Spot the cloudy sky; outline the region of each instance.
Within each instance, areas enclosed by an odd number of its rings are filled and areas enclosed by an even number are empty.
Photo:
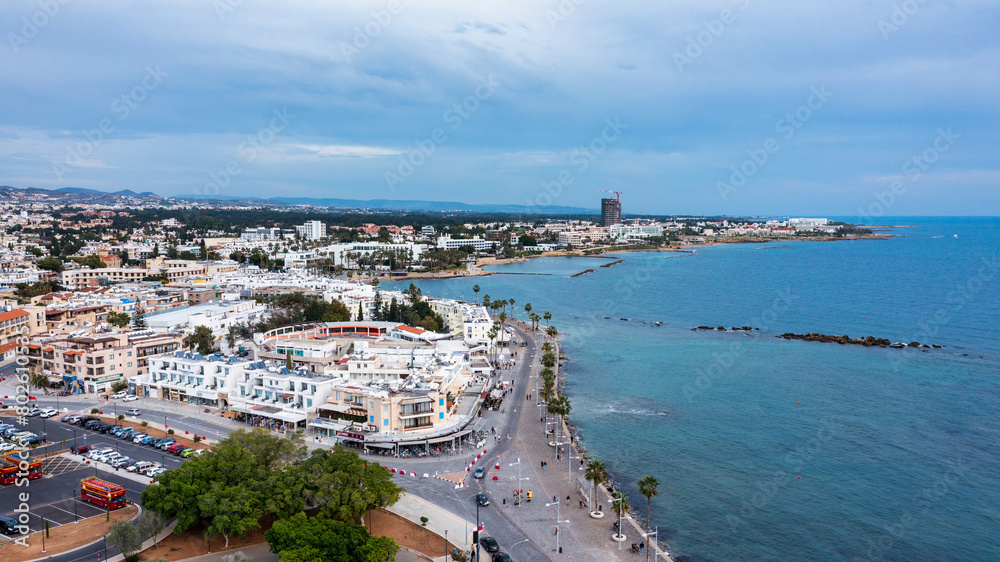
[[[835,2],[532,0],[275,2],[235,0],[121,2],[36,1],[5,2],[0,53],[0,185],[148,190],[167,195],[202,193],[232,195],[447,200],[474,203],[554,204],[597,208],[602,189],[622,191],[624,212],[696,214],[943,215],[1000,214],[998,118],[1000,111],[1000,9],[995,2],[930,0]]]

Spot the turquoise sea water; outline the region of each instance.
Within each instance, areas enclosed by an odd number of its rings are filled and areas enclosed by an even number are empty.
[[[563,337],[572,420],[590,453],[604,460],[643,518],[647,508],[634,483],[646,473],[661,480],[650,518],[681,560],[1000,560],[1000,263],[1000,220],[976,218],[896,218],[891,222],[921,227],[893,229],[891,241],[803,242],[726,245],[700,249],[695,253],[624,253],[624,263],[601,269],[604,258],[552,258],[496,267],[496,272],[545,274],[418,282],[426,294],[473,300],[475,283],[494,298],[514,298],[521,319],[526,301],[539,313],[548,309]],[[943,345],[944,349],[891,349],[783,340],[776,334],[809,331]],[[754,333],[690,331],[702,324],[759,327]],[[596,271],[573,279],[569,276],[592,267]]]

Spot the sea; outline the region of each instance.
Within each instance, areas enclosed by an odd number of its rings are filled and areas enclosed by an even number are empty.
[[[638,493],[637,481],[647,474],[659,479],[658,494],[649,501],[649,521],[677,561],[777,560],[1000,560],[1000,218],[884,218],[892,239],[825,242],[797,241],[716,245],[687,252],[634,252],[600,257],[540,258],[490,268],[494,276],[416,282],[425,294],[460,299],[513,299],[517,318],[525,319],[524,304],[531,303],[533,313],[550,312],[565,354],[565,392],[571,399],[570,421],[589,454],[606,462],[615,485],[627,493],[636,518],[646,520],[647,500]],[[898,349],[783,339],[785,332],[877,337],[920,346]],[[699,326],[723,326],[726,330],[691,330]]]

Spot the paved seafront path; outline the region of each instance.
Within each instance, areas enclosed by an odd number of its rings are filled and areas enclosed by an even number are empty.
[[[609,495],[599,488],[597,503],[603,507],[604,519],[593,519],[586,504],[590,488],[575,450],[568,462],[564,454],[557,462],[553,435],[546,435],[536,397],[537,374],[540,369],[541,347],[544,340],[543,327],[534,334],[527,324],[511,321],[518,339],[527,342],[526,347],[511,347],[517,354],[515,367],[502,372],[500,380],[515,380],[514,389],[505,396],[500,411],[484,411],[480,425],[489,435],[494,427],[499,438],[489,437],[484,448],[448,456],[403,459],[373,455],[364,456],[391,468],[406,469],[406,475],[397,476],[397,482],[408,490],[408,494],[428,503],[426,516],[432,521],[427,526],[438,533],[447,527],[449,541],[469,548],[477,514],[475,496],[480,491],[487,493],[492,504],[479,509],[479,519],[484,528],[482,535],[496,538],[503,552],[510,554],[513,560],[646,560],[647,555],[629,552],[631,543],[647,542],[634,521],[622,522],[626,539],[621,546],[612,540],[614,517]],[[488,471],[484,480],[473,479],[471,469],[460,489],[452,482],[434,476],[464,472],[472,460]],[[520,462],[521,490],[532,490],[533,500],[516,507],[513,503],[513,491],[518,488],[518,458]],[[669,560],[665,555],[650,551],[648,559]],[[558,522],[556,506],[551,504],[554,496],[559,501]],[[556,551],[556,526],[561,554]],[[434,521],[447,511],[446,521]],[[483,550],[483,560],[489,559]]]

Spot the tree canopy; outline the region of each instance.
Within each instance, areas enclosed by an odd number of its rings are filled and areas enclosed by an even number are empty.
[[[320,517],[308,517],[303,513],[299,513],[289,518],[276,521],[270,530],[265,533],[265,538],[270,546],[271,552],[277,554],[282,562],[386,562],[393,559],[399,548],[392,539],[385,537],[371,537],[364,526]]]

